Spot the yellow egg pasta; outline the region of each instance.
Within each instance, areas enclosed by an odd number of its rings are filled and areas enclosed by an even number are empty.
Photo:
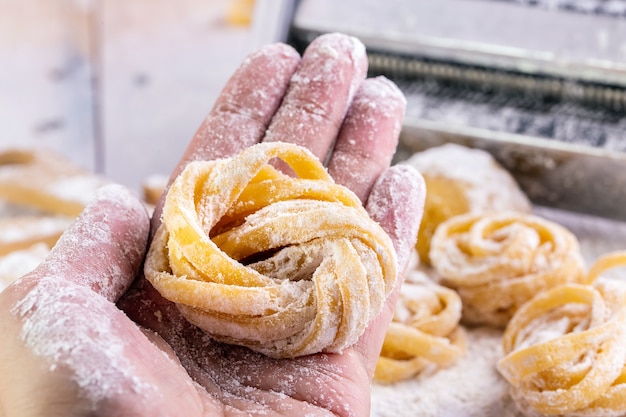
[[[578,242],[575,236],[562,226],[538,216],[516,212],[499,212],[495,213],[469,214],[456,216],[441,224],[433,237],[430,255],[433,266],[440,278],[440,283],[457,291],[463,302],[463,322],[472,325],[488,325],[496,327],[504,327],[516,309],[539,292],[566,282],[579,282],[584,277],[584,268]]]
[[[370,219],[357,196],[346,188],[335,183],[315,156],[300,146],[283,143],[262,143],[247,149],[232,158],[191,162],[173,183],[166,197],[161,224],[156,233],[145,263],[145,276],[165,298],[175,303],[185,318],[219,341],[245,346],[272,357],[292,357],[319,352],[338,352],[356,342],[369,322],[381,309],[396,280],[396,256],[391,239],[377,223]],[[296,175],[285,175],[270,163],[277,158],[286,162]]]
[[[498,370],[510,384],[512,397],[522,412],[527,415],[591,416],[617,417],[626,415],[626,283],[617,279],[598,278],[606,269],[618,266],[626,266],[626,252],[616,252],[602,257],[590,270],[585,284],[564,284],[539,294],[518,310],[506,328],[503,340],[504,357],[497,364]]]

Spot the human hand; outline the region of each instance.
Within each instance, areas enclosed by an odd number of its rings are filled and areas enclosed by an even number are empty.
[[[48,392],[48,409],[41,409],[45,415],[76,415],[89,409],[93,415],[207,416],[212,415],[369,415],[369,385],[399,287],[390,296],[384,310],[370,325],[357,344],[340,354],[319,354],[288,360],[271,359],[246,349],[217,343],[186,322],[173,304],[165,300],[141,277],[118,304],[135,322],[131,321],[107,301],[117,301],[140,265],[140,256],[127,257],[121,248],[145,249],[143,220],[136,213],[131,232],[118,237],[104,260],[125,266],[113,275],[94,259],[92,250],[70,245],[82,238],[69,232],[45,265],[0,296],[0,325],[15,346],[0,348],[2,375],[22,375],[42,381],[28,391],[0,375],[0,400],[7,416],[30,399]],[[388,168],[396,146],[405,102],[397,88],[384,79],[365,80],[366,59],[362,45],[356,40],[339,35],[327,35],[316,40],[301,58],[285,45],[270,45],[251,55],[229,81],[208,118],[204,121],[171,178],[178,174],[189,160],[225,157],[262,140],[292,141],[309,148],[322,160],[328,160],[328,170],[337,182],[350,187],[365,203],[370,215],[382,225],[394,242],[401,267],[405,266],[416,235],[424,196],[423,182],[416,173],[405,167]],[[61,313],[60,307],[49,307],[65,320],[61,327],[55,325],[57,319],[29,308],[44,301],[49,305],[67,305],[67,314]],[[60,290],[55,299],[45,295],[52,285],[74,290],[81,295],[66,300]],[[55,259],[64,259],[68,271],[44,266]],[[29,339],[29,328],[51,328],[46,335],[37,330]],[[80,223],[93,221],[85,214],[73,230],[80,230]],[[159,223],[160,205],[153,219],[153,230]],[[106,225],[114,219],[103,215],[99,222]],[[126,212],[137,212],[126,199]],[[56,333],[67,328],[68,335]],[[136,323],[148,329],[142,332]]]

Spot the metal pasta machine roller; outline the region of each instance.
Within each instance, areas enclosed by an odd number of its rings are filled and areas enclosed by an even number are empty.
[[[287,32],[287,41],[301,50],[319,34],[338,31],[358,37],[368,48],[370,75],[384,75],[396,82],[407,96],[407,111],[396,162],[412,153],[449,142],[487,150],[512,173],[534,203],[626,221],[626,0],[301,0],[294,4]]]

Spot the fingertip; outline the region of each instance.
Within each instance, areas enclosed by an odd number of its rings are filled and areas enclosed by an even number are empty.
[[[315,38],[306,49],[313,51],[318,51],[319,53],[326,54],[332,58],[336,58],[343,54],[347,54],[352,57],[353,61],[366,60],[366,49],[363,43],[356,37],[337,32],[333,32],[323,34]],[[341,50],[341,54],[337,53]]]
[[[368,78],[361,84],[351,104],[338,137],[328,166],[329,172],[337,182],[348,187],[358,195],[361,200],[365,201],[375,181],[390,165],[397,146],[405,110],[406,100],[400,89],[391,81],[383,77]]]
[[[387,168],[396,149],[404,118],[406,106],[406,98],[404,94],[394,82],[383,76],[368,78],[361,84],[353,103],[350,112],[355,112],[357,116],[354,123],[362,126],[358,134],[365,135],[369,134],[371,142],[380,142],[380,137],[385,137],[384,153],[390,158],[386,165]]]
[[[99,206],[105,206],[111,209],[118,209],[125,213],[129,218],[129,222],[136,221],[140,224],[144,224],[147,217],[146,207],[138,197],[126,187],[118,184],[109,184],[100,188],[87,208],[91,210]]]
[[[321,35],[312,41],[305,52],[311,55],[317,56],[323,59],[338,59],[344,57],[351,61],[353,70],[355,75],[350,90],[349,97],[352,98],[361,82],[365,78],[367,71],[368,63],[365,45],[357,37],[335,32]]]
[[[404,94],[396,84],[385,76],[375,76],[377,77],[370,78],[372,86],[376,86],[377,87],[368,89],[369,95],[377,96],[388,99],[397,101],[398,103],[404,107],[406,104],[406,98]]]
[[[319,36],[310,43],[304,52],[297,70],[291,78],[289,87],[281,106],[272,121],[264,137],[264,141],[278,141],[291,142],[307,148],[321,160],[325,161],[336,138],[348,110],[358,88],[365,78],[367,71],[367,58],[364,45],[356,38],[336,33]]]
[[[256,59],[267,57],[271,59],[282,58],[299,60],[300,56],[298,52],[291,46],[287,44],[280,42],[264,45],[250,53],[244,60],[241,65],[243,66],[248,64]]]
[[[266,45],[250,53],[242,62],[229,79],[215,102],[213,109],[207,120],[209,121],[219,113],[235,113],[256,120],[264,127],[268,123],[284,94],[290,79],[300,61],[300,56],[294,48],[282,43],[275,43]],[[256,141],[261,138],[257,136]],[[235,124],[231,128],[236,128]]]
[[[251,116],[261,118],[265,123],[272,114],[266,114],[268,105],[266,101],[272,101],[277,98],[282,98],[290,78],[300,61],[300,54],[292,47],[283,43],[273,43],[261,47],[247,55],[229,79],[224,87],[215,103],[213,111],[220,111],[225,106],[235,106],[237,110],[249,111]]]

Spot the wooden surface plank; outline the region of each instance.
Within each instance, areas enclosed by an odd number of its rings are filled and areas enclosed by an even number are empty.
[[[102,174],[139,192],[144,181],[155,174],[164,175],[169,173],[229,77],[247,53],[268,38],[258,23],[268,22],[265,17],[248,25],[235,25],[231,15],[233,0],[0,0],[0,149],[16,146],[43,147],[57,151],[79,165]],[[267,11],[260,16],[267,16],[275,12],[259,1]]]
[[[0,0],[0,149],[18,146],[42,147],[60,152],[76,163],[88,169],[94,169],[96,164],[92,117],[92,112],[89,21],[91,10],[90,3],[64,0]]]
[[[210,110],[214,101],[227,79],[247,53],[249,27],[230,25],[226,22],[229,0],[112,0],[102,3],[102,66],[103,82],[101,92],[103,123],[105,171],[110,178],[137,190],[145,179],[155,174],[169,174],[202,120]]]

